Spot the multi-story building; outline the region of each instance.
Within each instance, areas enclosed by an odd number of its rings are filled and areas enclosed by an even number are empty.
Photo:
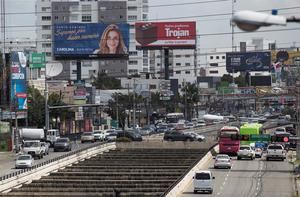
[[[137,51],[135,45],[135,35],[134,22],[147,19],[148,15],[148,0],[127,0],[129,1],[121,0],[118,1],[114,0],[98,0],[93,1],[87,0],[75,0],[71,1],[67,0],[38,0],[36,6],[37,22],[37,51],[46,53],[46,61],[50,62],[54,61],[52,51],[53,39],[52,28],[55,23],[130,23],[129,60],[120,59],[112,60],[81,60],[81,78],[87,80],[94,76],[99,72],[104,72],[111,76],[120,77],[142,72],[149,72],[149,64],[148,51]],[[63,65],[63,72],[54,78],[56,79],[71,80],[75,80],[77,76],[77,65],[76,61],[60,61]],[[44,76],[44,69],[41,75]]]

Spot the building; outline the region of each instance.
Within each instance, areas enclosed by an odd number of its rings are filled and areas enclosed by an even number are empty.
[[[36,4],[37,26],[37,51],[46,53],[46,61],[50,62],[54,61],[52,51],[53,38],[52,31],[53,25],[57,23],[130,23],[130,37],[129,60],[85,60],[81,61],[81,78],[88,81],[99,72],[104,72],[111,76],[120,77],[143,72],[149,72],[149,63],[148,51],[137,51],[135,48],[135,34],[134,23],[137,21],[148,19],[148,1],[146,0],[127,1],[123,0],[119,1],[110,0],[102,1],[77,0],[72,1],[64,0],[38,0]],[[60,61],[63,65],[63,72],[54,78],[58,80],[77,80],[77,61]],[[42,70],[41,74],[41,78],[44,78],[45,74],[45,70]]]

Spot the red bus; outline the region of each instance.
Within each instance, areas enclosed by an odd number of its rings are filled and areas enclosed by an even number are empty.
[[[239,129],[237,127],[229,126],[223,126],[218,133],[218,136],[219,152],[221,154],[236,155],[240,147],[240,142],[238,138],[239,133]]]

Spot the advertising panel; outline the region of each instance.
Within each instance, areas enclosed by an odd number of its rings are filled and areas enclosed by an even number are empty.
[[[251,76],[251,84],[249,85],[254,86],[271,86],[272,82],[271,76],[270,75],[268,76]]]
[[[26,57],[23,52],[11,52],[10,56],[11,64],[11,95],[10,97],[11,103],[15,103],[17,107],[16,109],[20,110],[24,110],[27,109],[27,95],[26,74]]]
[[[271,67],[271,54],[268,50],[268,52],[245,52],[247,53],[234,52],[226,53],[226,70],[231,73],[234,72],[243,71],[241,72],[250,71],[269,71]]]
[[[55,24],[53,32],[54,37],[54,41],[53,54],[56,59],[87,59],[110,58],[128,58],[129,42],[129,25],[124,23],[122,24],[114,24],[92,23],[66,23],[62,24]]]
[[[136,39],[136,49],[160,49],[164,47],[182,49],[195,49],[196,39],[196,22],[138,22],[135,23]]]

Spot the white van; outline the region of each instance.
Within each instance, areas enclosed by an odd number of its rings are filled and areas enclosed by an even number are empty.
[[[211,171],[199,171],[197,172],[196,172],[193,178],[194,180],[194,193],[197,193],[199,191],[203,192],[208,191],[211,195],[213,191],[213,179],[215,179],[215,177],[213,177]]]

